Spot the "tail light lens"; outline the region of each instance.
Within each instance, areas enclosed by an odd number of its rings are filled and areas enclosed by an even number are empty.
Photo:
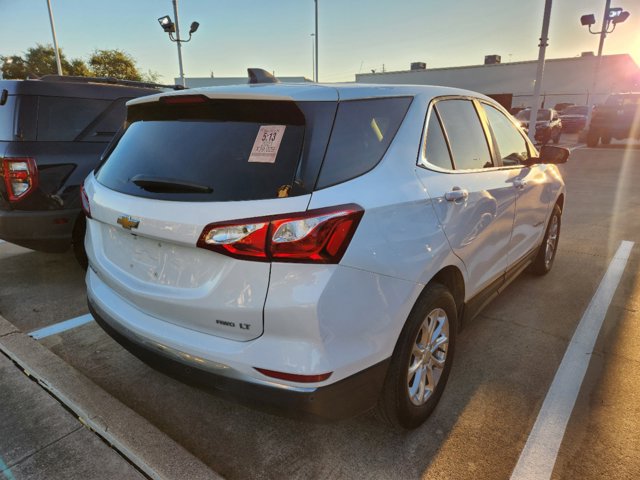
[[[38,171],[34,158],[4,158],[2,161],[2,173],[9,201],[14,202],[22,199],[36,189],[38,182]]]
[[[84,187],[84,182],[81,184],[80,191],[82,208],[84,213],[87,218],[92,218],[90,204],[88,196]]]
[[[301,213],[251,219],[230,223],[211,224],[205,227],[198,242],[198,247],[215,251],[233,257],[247,260],[314,263],[338,263],[344,254],[365,211],[358,205],[345,205],[343,206],[314,210]]]
[[[303,383],[312,383],[321,382],[329,378],[333,372],[324,373],[315,375],[307,375],[295,374],[283,372],[276,371],[255,367],[254,369],[266,376],[278,379],[286,380],[294,382]]]

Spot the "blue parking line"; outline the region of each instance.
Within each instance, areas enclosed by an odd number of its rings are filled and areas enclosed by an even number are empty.
[[[34,331],[29,333],[29,336],[37,340],[75,328],[93,321],[93,317],[89,314],[87,314],[79,317],[54,324]]]

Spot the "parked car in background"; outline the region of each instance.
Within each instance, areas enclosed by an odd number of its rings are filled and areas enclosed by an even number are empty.
[[[574,105],[568,107],[560,113],[560,117],[562,124],[562,132],[571,133],[579,132],[585,127],[588,115],[589,106],[580,106]]]
[[[557,112],[553,109],[539,109],[537,113],[536,130],[535,137],[536,141],[543,145],[547,144],[551,141],[556,144],[559,143],[562,131],[562,122]],[[524,130],[528,132],[531,109],[527,107],[527,109],[520,111],[516,116]]]
[[[556,104],[555,103],[554,110],[555,110],[560,114],[562,114],[566,108],[576,105],[574,103],[568,102],[561,102]]]
[[[515,116],[516,115],[521,111],[526,109],[527,107],[522,106],[519,106],[515,107],[511,107],[508,112]]]
[[[546,145],[539,153],[506,110],[490,98],[464,90],[430,86],[306,85],[272,84],[198,89],[129,101],[127,127],[99,167],[86,178],[81,196],[87,216],[87,294],[91,314],[110,335],[145,361],[180,378],[192,380],[255,404],[332,418],[352,416],[373,407],[393,425],[416,428],[431,414],[443,392],[452,364],[458,330],[526,267],[541,275],[551,270],[557,249],[566,188],[556,164],[565,162],[570,152]]]
[[[640,139],[640,129],[634,127],[637,116],[640,103],[640,93],[623,93],[610,95],[604,103],[596,106],[593,111],[591,121],[587,134],[587,145],[590,147],[596,147],[600,141],[606,145],[610,143],[612,138],[620,140],[634,136],[634,139]]]
[[[62,252],[73,246],[80,263],[86,263],[83,244],[85,223],[80,204],[79,191],[81,183],[88,173],[95,168],[104,149],[124,122],[126,115],[125,102],[133,98],[159,92],[158,86],[139,82],[121,81],[105,78],[65,77],[50,75],[37,80],[0,80],[0,239],[32,249],[47,252]]]

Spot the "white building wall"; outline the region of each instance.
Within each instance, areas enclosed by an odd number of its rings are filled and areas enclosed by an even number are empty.
[[[462,88],[487,94],[510,93],[514,95],[512,106],[529,106],[532,100],[537,62],[531,61],[491,65],[483,65],[410,71],[367,74],[356,74],[356,83],[439,85]],[[545,66],[542,93],[545,97],[545,106],[551,106],[559,102],[572,102],[578,104],[586,104],[589,96],[593,95],[593,75],[597,60],[596,57],[577,57],[564,59],[550,59],[545,62]],[[636,90],[640,79],[640,70],[628,54],[603,56],[598,85],[595,90],[596,102],[604,100],[609,93]]]

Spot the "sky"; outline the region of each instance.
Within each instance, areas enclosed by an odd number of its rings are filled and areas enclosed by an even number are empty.
[[[544,0],[342,0],[319,0],[319,79],[325,82],[354,81],[356,72],[407,70],[412,61],[426,62],[429,68],[481,64],[486,54],[501,54],[503,63],[537,59]],[[217,76],[246,76],[246,67],[261,67],[282,76],[305,76],[312,79],[312,48],[314,25],[314,0],[179,0],[180,28],[186,32],[194,19],[201,24],[191,42],[183,45],[184,70],[187,77]],[[167,14],[174,18],[171,0],[51,0],[59,45],[67,57],[86,59],[94,49],[121,49],[133,56],[141,70],[157,72],[166,83],[178,76],[177,50],[156,20]],[[552,10],[547,58],[574,57],[585,51],[597,51],[599,36],[590,34],[579,22],[580,15],[594,13],[601,22],[605,0],[555,0]],[[0,0],[3,22],[0,31],[0,55],[21,54],[37,43],[52,44],[46,0]],[[612,6],[626,8],[632,16],[606,38],[604,54],[628,53],[640,64],[640,2],[636,0],[613,0]]]

